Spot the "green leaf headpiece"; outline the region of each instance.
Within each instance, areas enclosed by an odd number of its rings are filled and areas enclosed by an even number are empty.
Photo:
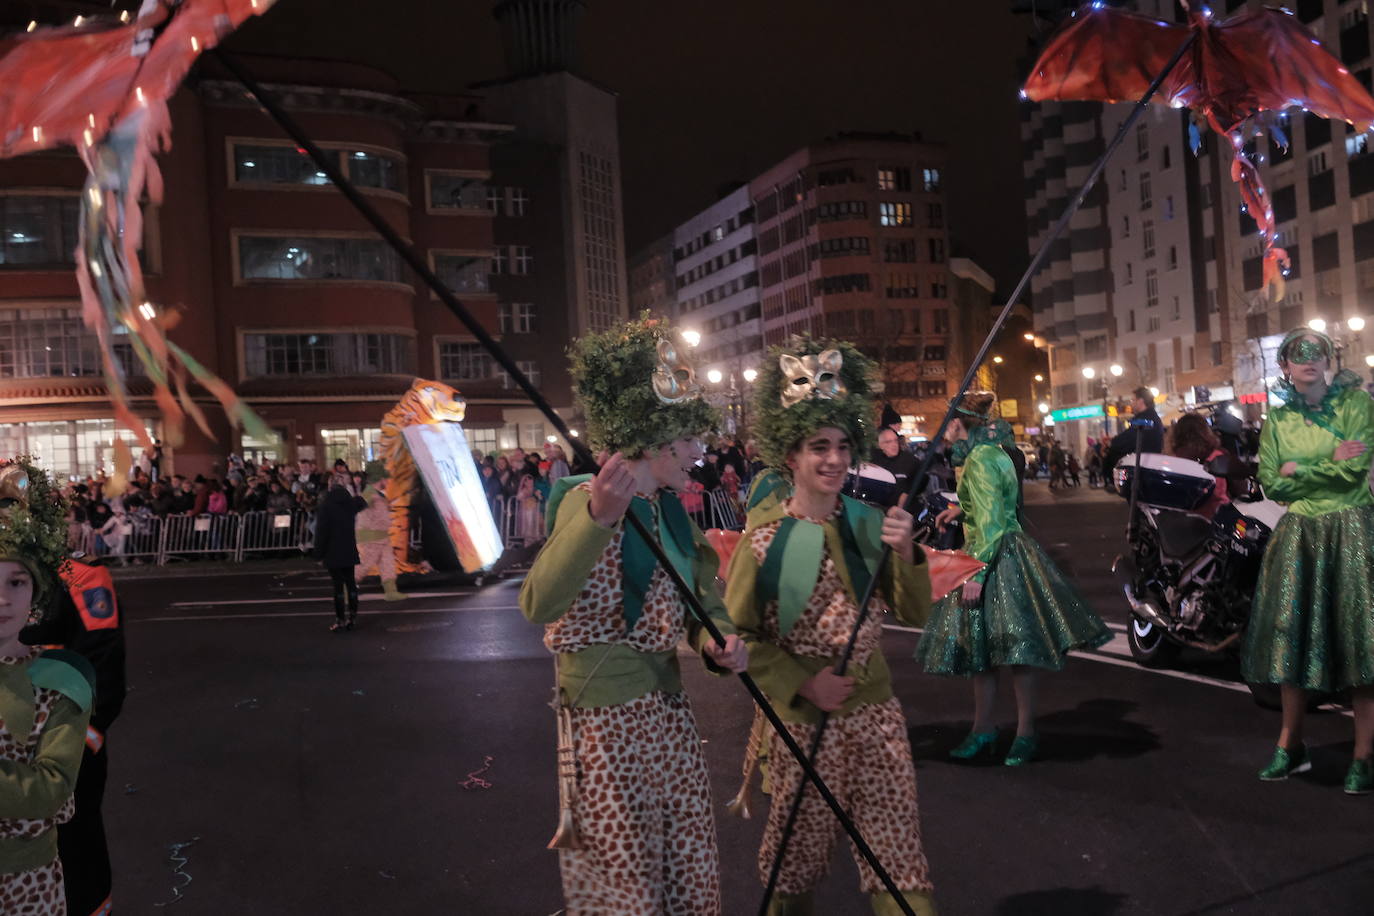
[[[875,363],[848,341],[812,339],[808,336],[793,339],[788,346],[771,349],[756,384],[755,410],[756,422],[755,435],[764,463],[784,474],[789,474],[786,464],[787,455],[801,442],[821,428],[833,427],[845,430],[850,435],[855,461],[867,460],[875,439],[876,383]]]
[[[41,614],[52,606],[63,587],[59,575],[68,562],[66,513],[67,503],[44,470],[33,465],[31,457],[23,456],[0,461],[0,559],[18,561],[28,569],[34,580],[33,609]]]
[[[646,450],[686,437],[697,436],[715,429],[720,423],[720,412],[705,402],[688,357],[688,348],[678,333],[646,313],[638,319],[600,333],[583,336],[570,349],[571,368],[579,406],[587,419],[587,438],[593,449],[624,452],[628,458],[640,458]]]

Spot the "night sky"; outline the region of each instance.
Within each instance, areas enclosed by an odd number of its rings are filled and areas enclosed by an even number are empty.
[[[1008,293],[1027,261],[1017,111],[1018,68],[1032,24],[1010,13],[1008,0],[589,0],[580,28],[581,74],[619,93],[627,249],[631,253],[714,201],[722,183],[750,178],[805,143],[842,129],[913,131],[948,145],[949,222],[957,253],[975,258]],[[498,30],[489,0],[280,0],[264,19],[246,24],[230,43],[232,49],[355,61],[381,67],[411,90],[451,91],[505,74]]]

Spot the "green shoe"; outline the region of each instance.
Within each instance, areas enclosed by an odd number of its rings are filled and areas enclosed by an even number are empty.
[[[1020,736],[1015,738],[1004,761],[1006,766],[1023,766],[1036,758],[1038,749],[1038,735]]]
[[[1263,781],[1285,781],[1289,776],[1310,771],[1312,767],[1307,748],[1304,743],[1299,749],[1295,755],[1281,746],[1277,746],[1270,763],[1259,772],[1259,779]]]
[[[1357,759],[1353,760],[1347,772],[1344,785],[1344,793],[1350,795],[1364,795],[1374,792],[1374,763],[1369,759]]]
[[[990,758],[993,754],[998,736],[997,730],[983,733],[971,732],[957,747],[950,751],[949,757],[960,760],[973,760],[986,751]]]

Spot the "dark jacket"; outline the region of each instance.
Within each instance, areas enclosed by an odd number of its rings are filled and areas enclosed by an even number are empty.
[[[125,644],[118,604],[108,572],[89,565],[71,561],[71,566],[64,578],[63,589],[52,609],[42,620],[25,628],[21,634],[21,641],[29,645],[55,645],[77,652],[90,662],[96,673],[94,705],[91,712],[90,725],[103,735],[120,713],[126,692]],[[85,609],[78,608],[78,599]]]
[[[1126,455],[1136,453],[1137,434],[1139,435],[1140,449],[1142,453],[1163,453],[1164,433],[1162,422],[1153,406],[1152,406],[1132,417],[1131,425],[1113,438],[1103,465],[1103,474],[1109,477],[1117,463]]]
[[[893,495],[893,505],[898,497],[907,493],[912,485],[914,477],[918,470],[917,458],[904,447],[899,447],[898,455],[889,458],[880,448],[874,448],[870,463],[882,468],[892,473],[896,481],[895,491]]]
[[[316,516],[316,523],[314,555],[321,559],[325,568],[350,568],[360,563],[355,536],[355,516],[367,506],[364,500],[350,494],[346,488],[336,485],[331,487],[321,503]]]

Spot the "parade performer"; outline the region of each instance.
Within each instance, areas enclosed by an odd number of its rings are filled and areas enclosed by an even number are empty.
[[[921,840],[914,769],[906,724],[879,645],[883,614],[870,614],[858,636],[850,667],[842,677],[834,669],[859,615],[858,600],[876,567],[884,542],[895,552],[879,586],[883,601],[904,623],[922,625],[930,606],[930,584],[923,553],[914,543],[911,516],[899,507],[883,512],[841,495],[848,470],[871,452],[875,412],[871,362],[849,343],[803,339],[773,354],[759,380],[756,432],[764,458],[779,479],[755,493],[745,534],[733,554],[727,580],[727,606],[750,651],[750,672],[800,745],[808,747],[823,711],[832,715],[814,764],[916,913],[933,914],[932,886]],[[784,856],[769,913],[811,914],[813,890],[825,874],[841,827],[815,792],[804,794],[792,838]],[[762,878],[767,882],[791,804],[802,778],[801,767],[773,734],[770,747],[772,802],[758,859]],[[855,855],[862,886],[877,913],[901,912],[866,861]]]
[[[95,672],[96,692],[74,797],[75,810],[70,820],[58,826],[58,848],[63,870],[68,912],[74,916],[104,916],[112,910],[112,871],[102,813],[103,796],[108,774],[108,730],[121,711],[126,692],[125,644],[119,607],[110,571],[102,565],[69,560],[61,574],[65,589],[57,598],[52,612],[43,620],[25,628],[20,638],[25,644],[64,648],[79,654],[89,662]]]
[[[359,562],[355,570],[355,581],[360,584],[369,575],[379,575],[386,601],[404,600],[405,595],[398,590],[395,551],[391,539],[392,517],[391,506],[387,496],[389,477],[386,467],[381,461],[370,461],[366,469],[368,485],[361,495],[367,507],[358,512],[355,519],[355,533]]]
[[[577,341],[571,365],[592,448],[615,452],[594,477],[564,477],[551,495],[547,518],[551,533],[522,587],[519,603],[528,620],[545,626],[544,643],[556,659],[562,822],[550,848],[558,848],[568,916],[599,914],[719,914],[718,858],[708,778],[695,721],[681,683],[676,648],[684,639],[703,653],[709,670],[741,672],[748,660],[716,590],[717,556],[672,492],[687,487],[689,471],[704,453],[698,437],[718,423],[718,413],[705,403],[677,336],[653,320],[641,319]],[[628,511],[656,533],[674,566],[727,637],[721,648],[689,616],[689,611],[641,537],[622,523]]]
[[[1033,539],[1023,532],[1017,514],[1018,483],[1013,465],[1002,447],[1013,438],[1007,422],[989,417],[996,397],[990,392],[969,392],[959,401],[946,433],[955,466],[964,466],[957,488],[959,504],[940,514],[941,525],[963,514],[966,552],[987,565],[959,590],[937,602],[915,656],[931,674],[973,676],[975,713],[972,731],[950,755],[965,760],[995,753],[998,735],[994,719],[999,669],[1011,667],[1018,712],[1016,735],[1004,763],[1012,767],[1034,760],[1039,742],[1035,727],[1035,682],[1037,669],[1059,671],[1069,650],[1102,645],[1112,634]]]
[[[20,634],[33,613],[46,614],[63,590],[60,573],[66,562],[64,503],[44,473],[21,458],[0,464],[0,913],[60,916],[67,913],[56,825],[71,818],[73,791],[81,765],[93,695],[94,674],[85,659],[70,650],[39,650],[22,644]]]
[[[1351,688],[1355,717],[1354,757],[1344,782],[1347,794],[1367,794],[1374,788],[1374,554],[1374,501],[1369,484],[1374,427],[1374,404],[1357,375],[1345,369],[1326,382],[1336,348],[1329,337],[1305,327],[1286,334],[1277,355],[1284,377],[1274,389],[1286,403],[1271,409],[1261,434],[1259,477],[1267,497],[1289,504],[1264,553],[1251,619],[1244,635],[1242,673],[1249,683],[1279,683],[1284,720],[1272,761],[1258,773],[1261,780],[1274,781],[1312,769],[1302,737],[1307,692]]]

